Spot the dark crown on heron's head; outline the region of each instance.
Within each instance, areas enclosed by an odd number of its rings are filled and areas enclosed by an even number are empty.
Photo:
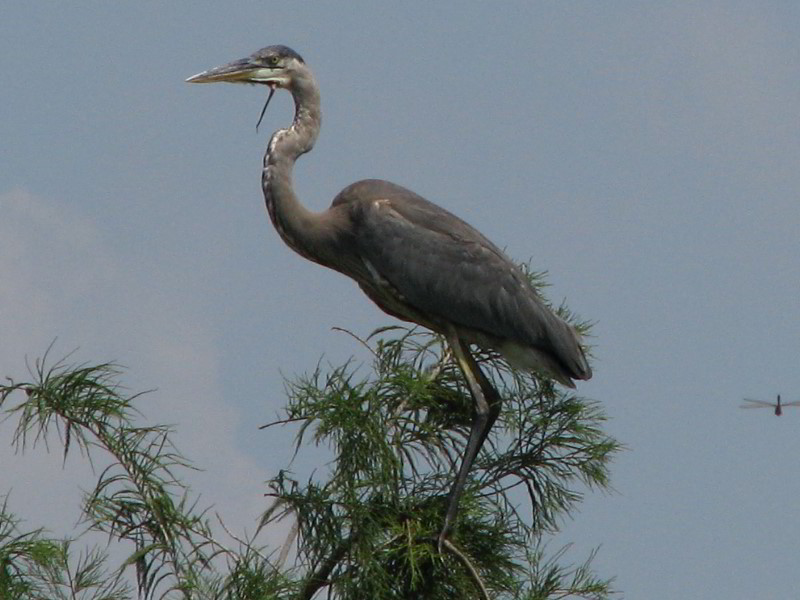
[[[283,45],[272,45],[261,49],[252,54],[252,58],[264,60],[270,57],[287,58],[293,58],[302,63],[305,63],[304,59],[295,51],[287,46]]]

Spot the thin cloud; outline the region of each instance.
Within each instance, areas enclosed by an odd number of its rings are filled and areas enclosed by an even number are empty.
[[[36,196],[23,188],[0,193],[0,320],[0,376],[26,377],[24,357],[37,358],[55,338],[59,338],[51,355],[57,358],[78,347],[73,357],[76,362],[117,360],[130,368],[124,383],[134,391],[158,387],[156,391],[141,398],[140,406],[149,421],[174,424],[177,430],[174,439],[179,449],[205,471],[186,476],[196,493],[202,494],[201,507],[212,503],[233,531],[253,530],[260,511],[264,509],[263,482],[270,475],[237,447],[236,430],[240,418],[233,402],[226,401],[219,383],[219,358],[212,331],[188,292],[164,291],[153,284],[149,275],[135,268],[92,219],[54,201]],[[59,452],[45,455],[43,446],[25,456],[14,456],[11,444],[13,420],[0,425],[0,445],[3,467],[1,495],[13,489],[9,505],[33,527],[43,525],[60,534],[68,533],[76,520],[81,491],[93,487],[94,476],[79,455],[71,456],[62,470]],[[153,280],[180,275],[161,272]]]

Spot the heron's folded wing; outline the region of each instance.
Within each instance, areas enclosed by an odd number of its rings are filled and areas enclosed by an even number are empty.
[[[359,253],[374,271],[393,286],[411,306],[422,313],[496,336],[529,344],[543,343],[555,318],[536,295],[520,270],[495,246],[470,226],[447,211],[416,196],[411,202],[382,199],[360,205],[356,234]]]

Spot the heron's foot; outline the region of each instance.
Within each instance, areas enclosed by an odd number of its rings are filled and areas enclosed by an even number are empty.
[[[443,554],[444,546],[446,541],[449,528],[444,528],[440,533],[437,539],[437,547],[439,554]]]
[[[485,600],[490,600],[490,596],[486,587],[476,568],[473,564],[469,557],[450,541],[446,537],[448,531],[443,529],[438,538],[438,549],[441,554],[445,549],[451,554],[465,567],[480,593],[481,598]]]
[[[442,554],[446,541],[452,529],[453,520],[450,509],[445,517],[444,523],[441,531],[437,539],[437,548],[439,553]]]

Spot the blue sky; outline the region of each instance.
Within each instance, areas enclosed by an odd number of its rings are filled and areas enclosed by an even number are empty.
[[[134,389],[158,388],[141,406],[151,420],[177,424],[179,447],[205,468],[191,483],[239,528],[249,527],[263,507],[262,482],[287,462],[291,430],[258,432],[283,404],[282,376],[311,370],[322,356],[335,365],[362,351],[334,325],[363,335],[391,321],[363,297],[355,284],[291,253],[269,225],[260,192],[260,163],[269,133],[291,119],[290,98],[276,96],[258,134],[254,129],[265,91],[250,87],[186,85],[185,77],[277,42],[294,47],[312,67],[322,90],[324,125],[318,144],[296,167],[296,187],[306,205],[321,211],[348,182],[378,176],[407,186],[472,223],[515,258],[550,272],[549,297],[595,322],[595,378],[579,386],[580,393],[605,404],[609,431],[629,448],[612,465],[613,495],[592,493],[553,544],[575,542],[574,560],[602,544],[595,566],[630,598],[788,598],[800,589],[796,559],[800,534],[797,408],[781,417],[736,408],[743,398],[800,400],[800,193],[800,7],[789,2],[530,3],[239,3],[234,7],[206,3],[134,4],[37,2],[8,5],[0,20],[0,141],[0,376],[24,376],[24,357],[38,357],[56,336],[56,355],[78,348],[75,360],[117,360],[131,368],[125,381]],[[88,489],[93,477],[76,454],[62,471],[58,455],[12,456],[9,423],[0,429],[0,492],[12,488],[11,508],[60,532],[76,519],[77,484]]]

